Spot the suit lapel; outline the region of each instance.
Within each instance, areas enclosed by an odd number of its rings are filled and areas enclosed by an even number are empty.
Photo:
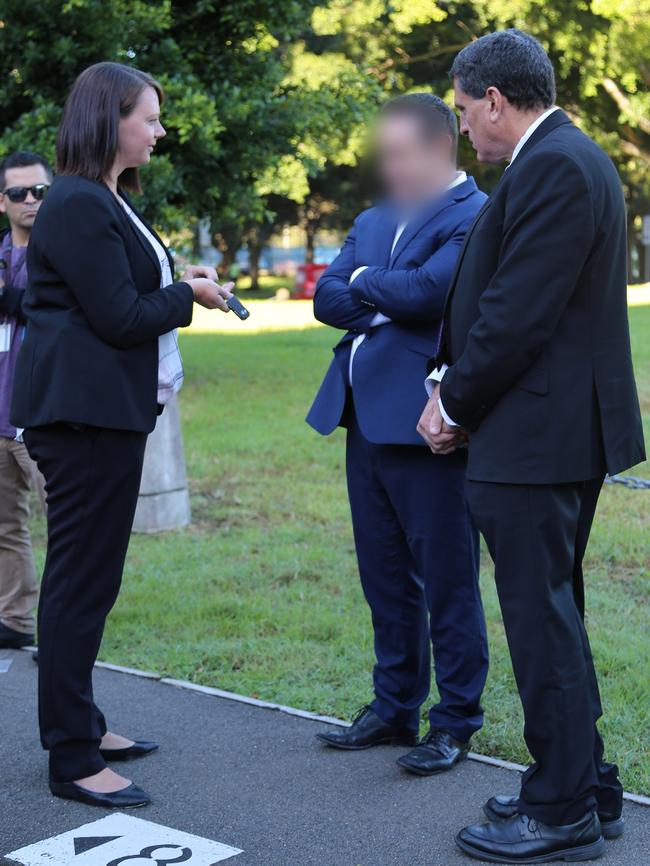
[[[471,182],[469,178],[458,186],[444,192],[441,197],[427,207],[417,216],[406,225],[390,257],[390,266],[394,267],[400,256],[405,250],[410,242],[420,231],[425,226],[443,210],[457,200],[459,196],[464,198],[467,194],[466,186]]]
[[[154,228],[143,218],[141,214],[138,214],[141,220],[151,233],[158,241],[162,247],[166,255],[170,268],[172,278],[174,278],[175,270],[175,264],[172,255],[164,241],[160,237]],[[148,246],[152,246],[149,243]]]
[[[511,167],[507,166],[497,184],[470,226],[464,238],[450,285],[447,301],[453,292],[461,265],[473,232],[490,206],[496,193]],[[570,119],[561,109],[557,109],[538,127],[517,156],[515,163],[518,167],[520,161],[535,145],[539,141],[555,128],[566,123],[571,123]]]
[[[465,235],[455,266],[445,304],[445,311],[450,298],[454,290],[457,279],[465,254],[473,233],[492,203],[492,196],[493,196],[501,181],[500,180],[492,194],[486,200],[468,229]]]
[[[443,309],[441,330],[439,336],[439,348],[442,335],[451,300],[453,296],[461,266],[473,233],[492,203],[495,195],[510,168],[509,165],[504,171],[496,186],[473,221],[466,234],[458,257]],[[558,108],[538,127],[522,148],[514,162],[517,166],[536,144],[554,129],[561,125],[572,122],[566,113]]]
[[[379,209],[378,214],[379,217],[376,236],[376,248],[378,252],[378,259],[377,264],[381,267],[388,267],[390,263],[391,251],[397,227],[397,224],[394,213],[387,205]]]
[[[466,232],[458,257],[452,281],[452,286],[455,281],[456,276],[468,245],[473,233],[492,203],[492,195],[486,199],[486,200]]]
[[[159,260],[151,244],[143,234],[133,222],[121,205],[117,204],[118,207],[131,230],[135,235],[141,247],[154,264],[160,276],[161,274],[161,269]],[[120,194],[129,207],[133,211],[152,234],[159,240],[165,251],[172,267],[172,275],[173,273],[173,266],[168,252],[165,245],[160,240],[155,232],[137,211],[128,197],[120,190]]]

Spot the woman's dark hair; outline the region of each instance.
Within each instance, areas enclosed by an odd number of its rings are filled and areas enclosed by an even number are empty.
[[[95,181],[104,181],[112,168],[118,151],[118,129],[120,119],[129,115],[134,108],[141,93],[148,86],[153,87],[162,103],[163,91],[159,83],[149,75],[137,69],[114,62],[101,62],[88,67],[77,77],[67,98],[57,137],[57,172],[64,175],[79,175]],[[126,168],[119,177],[121,186],[135,192],[141,192],[138,168]]]

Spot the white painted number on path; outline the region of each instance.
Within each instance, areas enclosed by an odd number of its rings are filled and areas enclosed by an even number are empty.
[[[114,813],[106,817],[78,828],[9,853],[6,857],[26,866],[171,866],[183,864],[190,866],[213,866],[238,854],[240,850],[226,845],[121,813]]]

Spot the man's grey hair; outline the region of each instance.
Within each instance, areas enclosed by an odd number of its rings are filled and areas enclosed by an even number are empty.
[[[428,138],[434,138],[442,134],[448,135],[452,142],[452,155],[455,159],[458,141],[458,122],[454,111],[443,99],[429,92],[416,92],[395,97],[382,104],[381,116],[411,116],[419,122],[424,135]]]
[[[460,51],[454,60],[449,75],[457,81],[464,92],[474,99],[481,99],[490,85],[497,88],[514,107],[523,110],[549,108],[554,104],[556,96],[555,75],[550,59],[540,42],[532,36],[517,29],[510,29],[486,35],[472,42]]]

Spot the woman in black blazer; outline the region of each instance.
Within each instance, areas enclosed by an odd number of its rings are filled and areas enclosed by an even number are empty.
[[[108,807],[136,806],[150,802],[144,791],[107,767],[107,761],[139,757],[157,748],[156,743],[134,742],[108,732],[104,717],[93,701],[92,676],[106,618],[117,598],[137,500],[146,440],[165,401],[181,386],[183,375],[174,329],[191,323],[193,302],[228,312],[229,287],[218,286],[213,268],[191,267],[174,283],[172,261],[158,236],[133,209],[122,188],[139,189],[137,167],[148,162],[156,141],[166,133],[160,123],[161,87],[145,73],[116,63],[100,63],[85,70],[77,79],[67,101],[57,141],[58,174],[35,222],[28,251],[29,286],[24,303],[28,326],[16,369],[12,421],[24,431],[25,444],[45,477],[48,500],[48,546],[39,611],[39,715],[42,745],[49,751],[50,787],[55,795]]]

